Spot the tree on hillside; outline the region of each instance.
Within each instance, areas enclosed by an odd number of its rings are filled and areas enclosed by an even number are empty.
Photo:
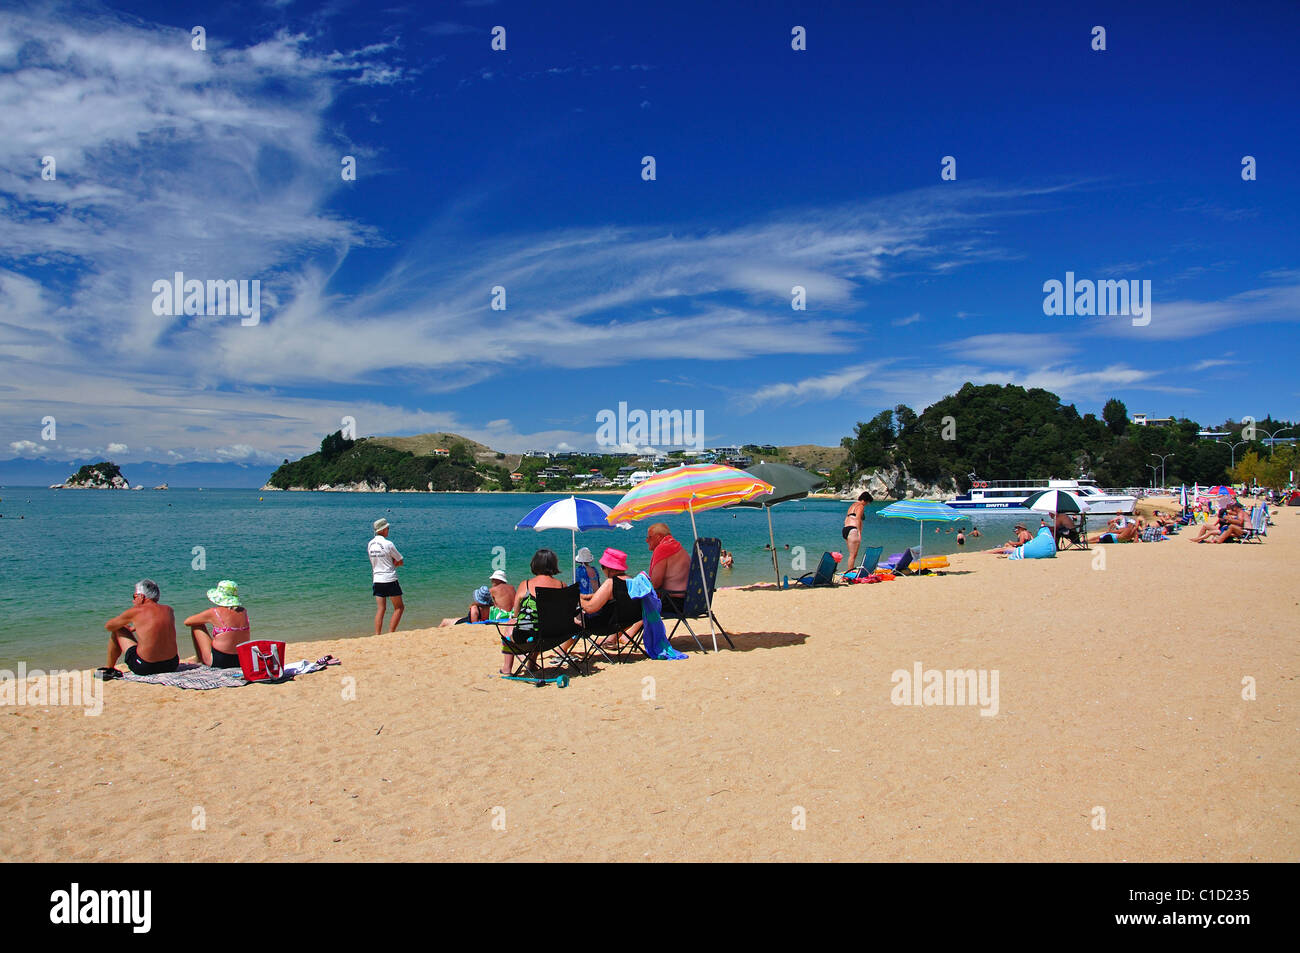
[[[1126,406],[1123,402],[1115,398],[1110,398],[1103,407],[1102,417],[1111,433],[1117,437],[1123,436],[1128,426],[1129,420]]]
[[[354,441],[343,437],[341,429],[325,437],[322,441],[320,451],[322,462],[331,463],[354,445]]]
[[[473,453],[468,445],[464,441],[458,440],[453,442],[449,448],[449,458],[450,462],[464,466],[474,466],[476,461]]]
[[[871,469],[886,466],[891,462],[891,451],[894,441],[894,435],[891,410],[883,410],[867,423],[860,422],[856,425],[854,437],[843,437],[842,446],[849,451],[851,460],[855,469]]]

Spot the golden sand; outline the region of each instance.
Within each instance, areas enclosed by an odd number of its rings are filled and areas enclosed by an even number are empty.
[[[73,708],[0,707],[5,743],[0,775],[0,856],[7,860],[912,860],[1283,861],[1300,859],[1300,650],[1296,637],[1300,588],[1300,509],[1281,509],[1263,545],[1194,545],[1187,538],[1063,553],[1056,560],[1013,563],[986,554],[962,553],[947,575],[814,591],[723,591],[716,607],[738,648],[680,661],[606,664],[563,689],[499,681],[492,630],[428,629],[355,640],[290,644],[290,659],[335,653],[344,665],[282,685],[194,692],[120,681],[107,684],[101,717]],[[998,712],[989,718],[976,706],[904,706],[891,703],[892,673],[925,668],[998,670]],[[1255,699],[1243,698],[1243,679],[1253,680]]]

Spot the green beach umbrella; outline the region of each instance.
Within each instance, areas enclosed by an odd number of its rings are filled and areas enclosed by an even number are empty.
[[[746,469],[748,473],[773,486],[772,492],[751,498],[734,505],[752,508],[763,508],[767,514],[772,559],[778,587],[781,579],[775,544],[771,512],[772,506],[789,500],[805,498],[811,490],[824,486],[826,482],[823,478],[804,469],[786,464],[761,462]]]
[[[923,552],[924,521],[942,521],[951,522],[963,520],[967,517],[958,510],[938,501],[919,499],[898,501],[879,511],[876,515],[885,518],[917,520],[921,525],[918,546]]]

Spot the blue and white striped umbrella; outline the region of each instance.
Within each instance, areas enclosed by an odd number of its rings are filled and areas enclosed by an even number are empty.
[[[924,528],[924,521],[944,521],[949,522],[965,520],[966,516],[960,511],[941,502],[922,499],[897,501],[878,511],[876,515],[883,518],[898,518],[915,520],[921,523],[918,547],[923,550]]]
[[[611,529],[616,528],[608,522],[610,507],[593,500],[571,496],[567,498],[549,501],[536,507],[515,525],[515,529],[531,529],[538,531],[557,529],[571,530],[571,545],[576,547],[576,532],[600,529]],[[616,526],[622,529],[631,529],[631,523],[621,523]]]

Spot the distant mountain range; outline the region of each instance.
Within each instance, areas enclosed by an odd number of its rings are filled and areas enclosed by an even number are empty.
[[[278,468],[273,465],[237,463],[194,463],[169,464],[156,462],[120,463],[122,475],[132,486],[142,485],[148,489],[164,483],[173,488],[261,488]],[[423,456],[461,441],[481,464],[491,463],[511,471],[519,466],[523,455],[516,452],[497,456],[498,451],[456,434],[439,432],[409,436],[379,436],[368,438],[371,443]],[[0,461],[0,486],[23,486],[46,487],[64,482],[84,465],[99,462],[100,457],[64,461],[17,458]],[[842,447],[802,446],[777,448],[777,454],[760,454],[753,457],[796,463],[812,469],[831,468],[843,462],[848,455]]]
[[[155,462],[121,463],[121,472],[131,485],[143,485],[148,489],[166,483],[173,488],[194,487],[217,488],[257,488],[264,484],[274,466],[234,463],[200,463],[164,464]],[[42,488],[61,483],[77,472],[81,466],[99,461],[87,457],[81,460],[57,462],[53,461],[18,459],[0,461],[0,486],[34,486]]]

